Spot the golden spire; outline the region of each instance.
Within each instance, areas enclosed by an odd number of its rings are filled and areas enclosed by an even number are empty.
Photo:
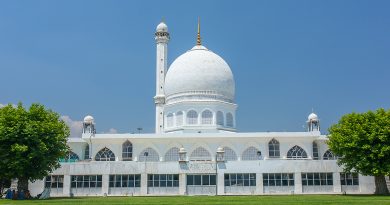
[[[200,19],[198,16],[198,24],[197,39],[197,45],[200,46],[201,44],[200,28]]]

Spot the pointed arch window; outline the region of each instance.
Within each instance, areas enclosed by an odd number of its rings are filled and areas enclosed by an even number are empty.
[[[210,110],[206,110],[202,112],[202,121],[201,119],[202,124],[212,124],[213,122],[213,114]]]
[[[219,125],[223,126],[224,124],[224,116],[222,112],[220,110],[219,112],[218,110],[217,114],[216,118],[217,116],[216,122],[217,120],[217,125]]]
[[[226,114],[226,126],[229,127],[233,127],[234,126],[234,122],[232,112],[231,114],[230,112]]]
[[[256,148],[252,146],[248,148],[242,153],[242,157],[241,160],[260,160],[261,158],[261,154],[260,150],[259,150]]]
[[[287,154],[287,158],[292,159],[298,159],[307,158],[307,154],[306,151],[299,146],[296,145],[290,149]]]
[[[313,142],[313,160],[318,160],[319,159],[319,155],[318,146],[316,142]]]
[[[330,150],[328,150],[324,153],[323,158],[323,160],[336,160],[339,158],[337,156],[333,154]]]
[[[132,161],[133,147],[131,142],[127,140],[122,144],[122,160],[125,161]]]
[[[176,126],[182,126],[183,124],[183,113],[184,112],[180,111],[176,113]]]
[[[166,153],[164,157],[164,160],[167,161],[179,161],[179,148],[175,147],[174,147],[170,149],[166,152]]]
[[[224,147],[224,159],[227,161],[237,161],[237,156],[235,151],[229,147]]]
[[[192,161],[211,161],[211,156],[210,152],[208,152],[205,148],[201,147],[196,148],[191,154],[190,157],[191,162]]]
[[[280,156],[280,144],[276,139],[272,139],[268,144],[269,152],[269,157],[272,158],[279,158]]]
[[[86,159],[90,159],[90,155],[89,144],[86,144],[84,151],[84,157],[85,161]]]
[[[69,151],[65,157],[64,160],[66,162],[74,162],[79,161],[79,156],[75,153],[71,151]]]
[[[194,125],[194,124],[198,124],[198,113],[196,111],[192,110],[190,110],[187,114],[187,124]]]
[[[143,162],[147,161],[145,162],[158,162],[159,160],[159,155],[156,150],[153,150],[155,149],[149,147],[149,148],[144,149],[140,154],[139,157],[139,161]]]
[[[99,151],[95,156],[95,161],[115,161],[115,155],[111,150],[106,147],[105,147]]]

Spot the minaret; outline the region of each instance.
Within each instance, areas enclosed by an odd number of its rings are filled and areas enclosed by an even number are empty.
[[[164,125],[164,110],[163,112],[165,102],[164,87],[165,77],[167,70],[167,45],[169,41],[170,37],[169,38],[168,28],[164,21],[163,21],[157,26],[155,35],[157,55],[156,56],[156,96],[154,97],[156,109],[156,122],[155,133],[162,133]]]
[[[308,117],[307,125],[308,129],[309,132],[318,131],[320,131],[320,122],[318,116],[314,113],[312,112]]]

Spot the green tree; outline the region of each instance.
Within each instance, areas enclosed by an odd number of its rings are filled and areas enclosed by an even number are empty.
[[[389,194],[386,184],[385,176],[390,175],[390,110],[379,109],[376,111],[369,111],[365,113],[353,113],[344,115],[337,124],[332,125],[329,129],[330,134],[328,144],[333,153],[339,156],[338,163],[347,172],[355,171],[364,175],[370,175],[375,177],[375,186],[376,184],[375,194]]]
[[[0,108],[0,178],[4,178],[9,179],[14,178],[18,178],[18,190],[22,190],[26,191],[28,188],[28,181],[34,181],[38,179],[42,179],[46,176],[53,170],[60,167],[58,159],[65,156],[68,149],[66,142],[69,135],[69,129],[64,122],[60,119],[60,115],[50,110],[39,104],[33,104],[26,110],[20,102],[16,107],[10,105]]]
[[[4,194],[5,189],[4,191],[5,188],[9,188],[11,184],[11,183],[10,179],[3,179],[5,178],[1,179],[0,177],[0,197],[1,199],[3,192]]]

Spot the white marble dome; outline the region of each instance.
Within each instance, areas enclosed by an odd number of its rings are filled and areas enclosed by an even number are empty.
[[[311,113],[308,117],[308,121],[318,121],[318,117],[315,113]]]
[[[83,121],[84,121],[85,124],[93,124],[94,120],[94,118],[92,116],[88,115],[86,116],[85,116]]]
[[[163,22],[161,22],[161,23],[157,25],[156,30],[156,32],[168,32],[168,28],[166,24]]]
[[[188,92],[208,92],[212,94],[219,95],[232,101],[234,100],[235,90],[235,81],[231,70],[228,64],[219,56],[206,48],[206,47],[197,45],[190,50],[178,57],[171,65],[166,75],[165,84],[165,95],[169,98],[170,95],[181,94]]]

